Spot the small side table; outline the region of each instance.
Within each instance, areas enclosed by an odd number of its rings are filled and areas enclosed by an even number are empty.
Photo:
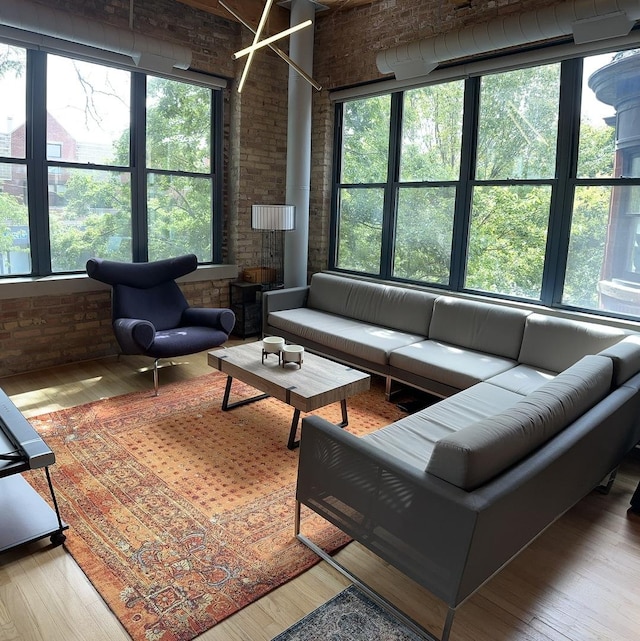
[[[263,286],[259,283],[255,283],[239,281],[229,283],[230,302],[230,306],[236,317],[236,321],[232,333],[244,339],[250,336],[259,335],[261,331],[262,318],[261,309],[262,302],[258,295],[260,294]]]

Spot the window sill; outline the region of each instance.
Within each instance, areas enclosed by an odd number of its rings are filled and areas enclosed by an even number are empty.
[[[44,277],[33,277],[13,278],[0,281],[0,300],[6,300],[20,298],[53,295],[62,295],[110,289],[108,285],[91,279],[85,274],[72,274],[70,275],[59,275]],[[210,280],[217,280],[236,279],[238,275],[238,267],[234,265],[200,265],[197,270],[179,279],[178,282],[194,282]]]

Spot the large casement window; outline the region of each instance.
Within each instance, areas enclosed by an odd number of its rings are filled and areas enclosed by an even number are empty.
[[[453,290],[633,318],[640,316],[640,105],[640,51],[633,50],[548,63],[368,97],[337,101],[330,265],[332,269]]]
[[[0,92],[4,97],[0,106],[0,275],[6,276],[84,272],[86,260],[93,256],[122,261],[154,260],[194,252],[201,263],[221,262],[221,91],[208,86],[123,69],[0,43]]]

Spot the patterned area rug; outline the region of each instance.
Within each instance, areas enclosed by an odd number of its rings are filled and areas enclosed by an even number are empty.
[[[354,586],[350,586],[276,637],[271,641],[422,641],[420,637],[368,598]]]
[[[220,410],[226,376],[216,372],[193,380],[162,386],[157,399],[146,390],[32,418],[31,422],[57,456],[51,472],[63,519],[69,523],[66,547],[135,641],[188,641],[310,567],[318,560],[293,534],[294,498],[298,453],[285,448],[294,409],[271,398],[226,412]],[[381,386],[348,400],[349,430],[361,435],[400,418],[402,412],[385,400]],[[303,511],[304,530],[330,552],[348,543],[344,535],[308,511]],[[339,403],[315,412],[336,423],[341,420]],[[255,390],[234,380],[233,400],[255,394]],[[43,495],[48,494],[38,474],[30,479]]]

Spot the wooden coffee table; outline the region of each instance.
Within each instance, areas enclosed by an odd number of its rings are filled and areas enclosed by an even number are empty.
[[[304,353],[303,363],[300,368],[295,364],[288,364],[282,367],[276,354],[269,354],[262,363],[262,341],[244,344],[212,351],[208,353],[208,364],[228,375],[221,410],[227,411],[271,396],[292,406],[294,411],[287,447],[292,450],[300,444],[295,438],[301,412],[309,412],[339,401],[342,409],[342,421],[339,425],[344,428],[348,423],[346,400],[349,396],[368,390],[370,385],[370,375],[350,367],[307,352]],[[252,397],[229,403],[232,384],[234,377],[264,393]]]

